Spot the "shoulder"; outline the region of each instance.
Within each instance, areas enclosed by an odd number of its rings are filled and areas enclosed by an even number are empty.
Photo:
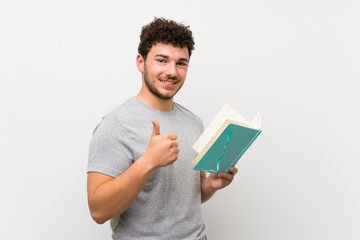
[[[135,97],[133,97],[128,99],[119,106],[110,112],[107,116],[110,116],[119,120],[123,119],[125,117],[130,115],[138,109],[139,107],[138,101],[136,101]]]
[[[174,106],[175,106],[178,113],[182,115],[185,115],[183,116],[199,126],[201,128],[203,128],[203,123],[201,119],[201,118],[191,111],[185,107],[178,103],[174,102]]]
[[[94,131],[94,134],[99,128],[101,129],[105,129],[110,132],[118,130],[123,128],[127,126],[130,121],[131,124],[131,119],[129,119],[133,114],[135,108],[136,110],[135,104],[136,106],[134,99],[130,98],[114,109],[103,116],[100,122],[96,127]]]

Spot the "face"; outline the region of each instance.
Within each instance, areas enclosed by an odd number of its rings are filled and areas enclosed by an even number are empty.
[[[158,43],[155,45],[153,45],[147,56],[146,60],[143,64],[143,79],[145,84],[147,88],[152,94],[161,99],[172,99],[175,94],[179,91],[184,83],[186,76],[189,60],[189,55],[187,47],[181,48],[177,47],[167,44]]]

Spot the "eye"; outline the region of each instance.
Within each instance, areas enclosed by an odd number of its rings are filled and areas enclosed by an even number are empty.
[[[165,60],[163,59],[157,59],[157,62],[161,63],[165,63]]]
[[[187,66],[187,63],[185,62],[178,62],[177,65],[182,66]]]

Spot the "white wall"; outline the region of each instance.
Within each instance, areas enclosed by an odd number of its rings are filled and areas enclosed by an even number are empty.
[[[360,156],[358,147],[360,132],[359,94],[360,64],[359,1],[341,0],[268,1],[264,0],[246,1],[135,1],[128,3],[117,1],[40,1],[19,1],[1,0],[0,5],[0,128],[1,164],[0,185],[1,239],[110,239],[109,224],[99,226],[92,221],[87,208],[86,189],[86,173],[88,145],[94,128],[103,115],[137,93],[140,86],[140,76],[135,65],[139,34],[142,26],[152,20],[154,16],[164,16],[190,25],[195,37],[196,43],[186,84],[175,100],[198,114],[206,125],[224,103],[229,103],[248,119],[259,111],[263,113],[263,133],[238,163],[239,172],[231,187],[216,194],[212,200],[202,206],[209,239],[244,239],[248,240],[279,239],[360,239]]]

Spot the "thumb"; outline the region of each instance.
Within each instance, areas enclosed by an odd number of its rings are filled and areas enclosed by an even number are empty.
[[[151,120],[153,125],[152,137],[155,136],[160,135],[160,126],[158,122],[155,120],[153,119]]]

